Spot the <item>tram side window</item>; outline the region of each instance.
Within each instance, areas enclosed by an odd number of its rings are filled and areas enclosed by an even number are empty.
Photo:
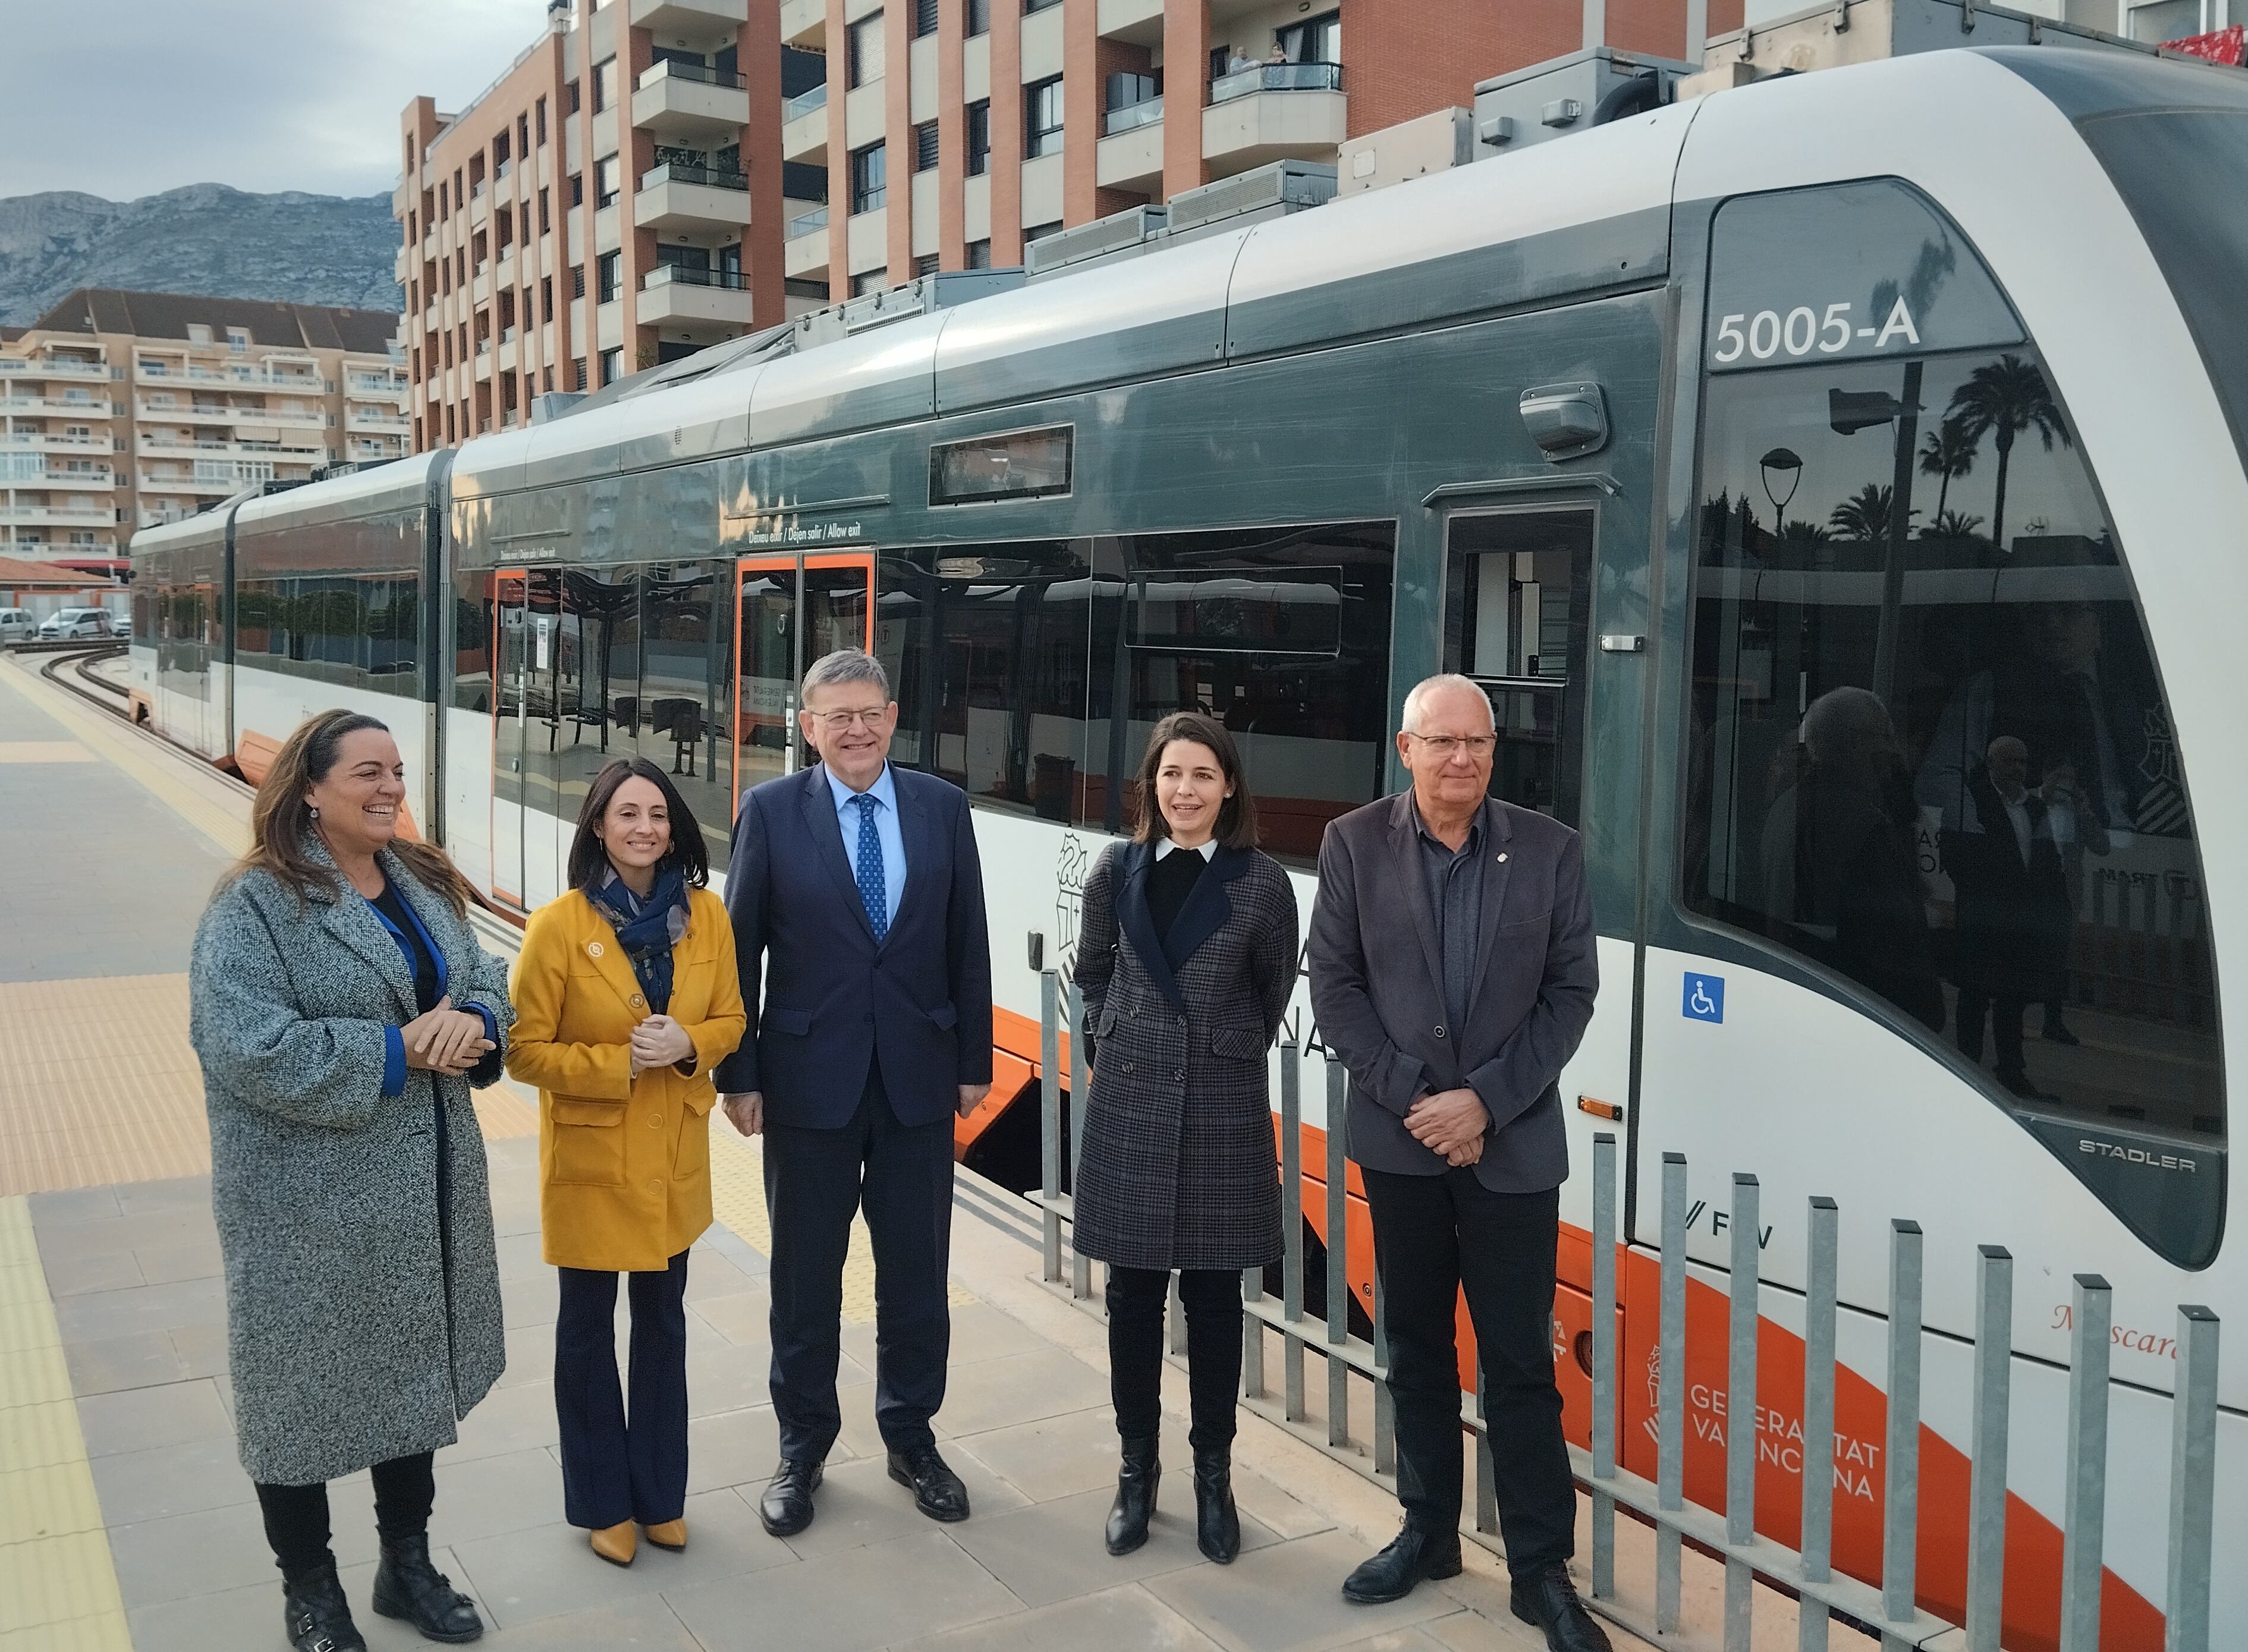
[[[2033,353],[2018,351],[1759,371],[1713,380],[1708,393],[1692,629],[1692,687],[1681,883],[1688,907],[1816,962],[1958,1053],[1992,1093],[2031,1116],[2105,1124],[2214,1146],[2224,1135],[2221,1059],[2206,907],[2185,777],[2128,571],[2073,434]]]
[[[875,630],[877,652],[891,673],[901,709],[895,750],[899,760],[951,779],[978,800],[1061,822],[1078,818],[1086,689],[1088,568],[1084,541],[1031,541],[915,551],[883,559]]]
[[[1135,805],[1127,786],[1153,723],[1174,709],[1197,709],[1219,719],[1236,737],[1258,805],[1263,848],[1292,865],[1313,865],[1326,822],[1382,794],[1386,769],[1388,674],[1395,526],[1390,523],[1159,534],[1096,541],[1086,763],[1079,819],[1104,831],[1129,832]]]
[[[243,664],[345,687],[406,696],[414,694],[419,638],[418,578],[411,574],[312,576],[236,583],[236,656]]]
[[[650,564],[641,569],[640,622],[640,754],[669,772],[704,834],[714,866],[723,866],[729,853],[733,799],[727,759],[731,719],[731,602],[720,600],[729,583],[719,563]]]

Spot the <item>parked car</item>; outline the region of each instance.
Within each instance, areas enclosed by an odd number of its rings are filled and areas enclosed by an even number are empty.
[[[30,611],[21,607],[0,607],[0,646],[32,641],[38,635],[40,622]]]
[[[113,634],[111,619],[107,610],[98,607],[66,607],[48,617],[39,627],[38,636],[43,641],[72,640],[85,638],[105,638]]]

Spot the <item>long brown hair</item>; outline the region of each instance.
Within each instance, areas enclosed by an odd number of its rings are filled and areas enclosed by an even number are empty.
[[[1221,806],[1214,833],[1217,845],[1229,849],[1253,848],[1258,841],[1255,803],[1244,778],[1237,746],[1230,732],[1216,719],[1198,710],[1183,710],[1169,714],[1157,723],[1151,735],[1136,776],[1137,816],[1134,840],[1144,844],[1169,834],[1155,796],[1155,783],[1165,749],[1172,743],[1184,741],[1200,744],[1213,752],[1232,792]]]
[[[583,804],[566,863],[567,884],[574,890],[591,890],[603,883],[610,862],[599,828],[616,792],[626,780],[637,778],[655,785],[664,801],[671,835],[670,846],[658,864],[658,870],[677,866],[689,887],[702,888],[708,883],[709,852],[697,821],[668,774],[645,757],[612,759],[594,778]]]
[[[305,794],[332,770],[345,737],[367,729],[388,733],[387,725],[368,715],[335,708],[310,717],[284,741],[255,795],[250,819],[251,846],[228,874],[227,882],[254,870],[264,869],[302,901],[334,899],[342,890],[342,874],[312,859],[305,846],[317,829]],[[387,846],[420,883],[442,897],[463,918],[474,892],[444,853],[432,845],[399,838]]]

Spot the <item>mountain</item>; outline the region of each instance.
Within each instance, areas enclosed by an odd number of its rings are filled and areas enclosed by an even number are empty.
[[[86,286],[348,306],[397,312],[403,298],[391,271],[401,237],[386,195],[349,198],[292,192],[251,194],[216,184],[195,184],[121,203],[77,192],[51,192],[0,199],[0,322],[26,326],[71,289]]]

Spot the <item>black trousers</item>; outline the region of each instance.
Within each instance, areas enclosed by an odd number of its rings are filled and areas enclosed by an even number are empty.
[[[1567,1560],[1573,1553],[1575,1494],[1553,1371],[1552,1331],[1558,1236],[1559,1189],[1516,1196],[1491,1192],[1467,1166],[1428,1177],[1360,1169],[1373,1220],[1391,1355],[1388,1383],[1395,1404],[1400,1496],[1409,1524],[1443,1534],[1456,1530],[1462,1509],[1463,1455],[1455,1305],[1463,1287],[1484,1370],[1486,1412],[1501,1529],[1511,1571],[1518,1578]]]
[[[885,1444],[894,1451],[934,1444],[929,1421],[944,1400],[950,1332],[948,1282],[954,1161],[949,1118],[908,1128],[899,1121],[883,1091],[877,1066],[851,1120],[839,1129],[822,1129],[766,1123],[764,1174],[772,1238],[770,1273],[771,1385],[783,1458],[823,1461],[840,1430],[836,1390],[844,1269],[853,1216],[863,1208],[872,1244],[876,1276],[876,1418]]]
[[[266,1535],[285,1582],[292,1586],[324,1564],[332,1564],[328,1491],[325,1482],[303,1485],[257,1484],[256,1488]],[[435,1493],[432,1451],[375,1463],[371,1470],[378,1531],[387,1542],[426,1535]]]
[[[1239,1386],[1243,1350],[1241,1273],[1234,1270],[1181,1270],[1179,1275],[1186,1320],[1191,1415],[1189,1444],[1196,1452],[1228,1451],[1236,1432],[1236,1396]],[[1160,1387],[1169,1272],[1109,1265],[1107,1287],[1112,1397],[1119,1435],[1126,1441],[1157,1436],[1160,1429]]]
[[[685,1289],[689,1252],[682,1251],[661,1271],[626,1273],[631,1316],[629,1347],[629,1414],[616,1362],[614,1316],[617,1273],[559,1268],[559,1312],[556,1326],[554,1381],[567,1522],[582,1528],[600,1529],[633,1520],[653,1525],[682,1518],[688,1470]]]
[[[1979,1064],[1983,1054],[1985,1016],[1991,1017],[1996,1047],[1998,1073],[2002,1077],[2022,1077],[2025,1072],[2024,1022],[2028,1001],[2024,997],[1997,995],[1963,986],[1958,991],[1957,1011],[1958,1046],[1970,1060]]]

